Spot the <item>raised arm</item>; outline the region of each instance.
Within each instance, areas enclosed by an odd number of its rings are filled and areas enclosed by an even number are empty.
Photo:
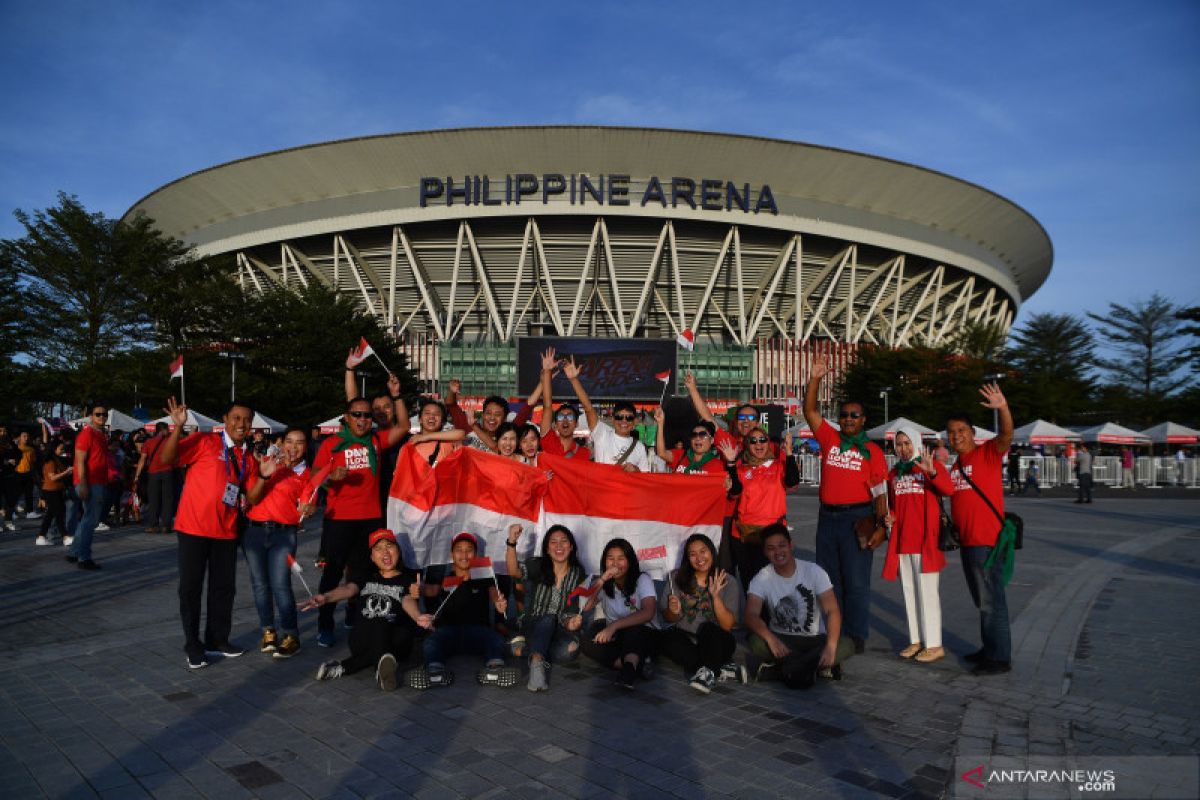
[[[177,448],[183,428],[187,421],[187,407],[176,402],[173,396],[167,400],[167,410],[174,426],[167,438],[157,450],[157,456],[161,464],[168,465],[175,464],[178,458]]]
[[[515,523],[509,526],[506,541],[506,564],[509,576],[515,580],[521,574],[517,556],[517,545],[523,529],[521,525]]]
[[[444,402],[451,421],[455,427],[467,432],[471,430],[471,423],[466,414],[459,405],[457,401],[461,390],[461,381],[457,379],[451,379],[447,384],[447,389],[444,396]]]
[[[655,447],[657,455],[670,466],[671,452],[665,447],[665,437],[664,433],[665,423],[665,414],[662,408],[660,407],[655,409],[654,414],[654,418],[657,426]]]
[[[828,357],[822,356],[813,363],[812,372],[805,393],[803,411],[805,419],[814,435],[823,421],[818,407],[819,393],[821,381],[829,372]]]
[[[542,366],[540,378],[540,386],[543,404],[543,411],[540,424],[540,433],[544,437],[552,430],[554,422],[554,413],[552,397],[552,380],[553,372],[558,364],[554,348],[549,348],[542,355]]]
[[[684,383],[693,404],[695,410],[701,418],[707,421],[715,423],[714,417],[699,392],[693,372],[689,370],[685,372]]]
[[[996,383],[981,386],[980,393],[985,399],[980,403],[985,407],[997,411],[999,426],[996,437],[990,442],[998,454],[1002,455],[1008,451],[1013,440],[1014,425],[1011,413],[1006,399]]]
[[[356,379],[355,369],[362,360],[355,357],[355,349],[351,347],[345,363],[344,384],[346,398],[347,402],[354,399],[359,396],[359,391]]]
[[[391,447],[398,443],[403,437],[409,433],[409,419],[407,407],[402,394],[400,381],[396,375],[389,374],[387,384],[389,395],[393,403],[394,423],[388,432],[387,441],[387,446]]]
[[[579,379],[580,369],[575,363],[572,355],[563,366],[564,373],[568,378],[586,416],[590,430],[594,431],[599,420],[596,412],[590,400]]]

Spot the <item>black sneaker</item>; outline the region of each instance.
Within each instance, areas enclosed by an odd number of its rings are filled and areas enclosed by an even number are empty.
[[[244,650],[233,645],[227,641],[223,643],[205,646],[205,651],[207,655],[220,655],[226,658],[235,658],[244,654]]]
[[[485,666],[477,675],[478,682],[482,685],[493,685],[505,688],[515,686],[519,681],[521,673],[519,669],[507,666],[502,663]]]
[[[204,649],[199,646],[186,648],[188,668],[194,670],[203,668],[209,665]]]
[[[748,673],[746,667],[736,662],[729,662],[721,666],[720,671],[717,677],[719,682],[735,681],[740,684],[744,685],[748,683]]]
[[[624,662],[620,670],[618,677],[615,682],[617,686],[629,690],[633,690],[635,686],[637,669],[628,662]]]
[[[639,666],[638,671],[643,680],[649,680],[653,678],[655,674],[655,664],[652,658],[648,656],[642,659]]]
[[[428,669],[424,667],[419,667],[411,670],[406,674],[405,681],[410,688],[416,690],[423,690],[431,688],[440,688],[452,685],[455,675],[450,671],[443,668]]]
[[[1007,673],[1011,671],[1011,666],[1009,662],[1004,662],[989,660],[985,660],[978,663],[972,671],[972,675],[981,676],[994,675]]]

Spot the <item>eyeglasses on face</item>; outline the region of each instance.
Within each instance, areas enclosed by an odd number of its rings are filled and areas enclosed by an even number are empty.
[[[107,418],[109,413],[105,411],[103,412],[93,412],[93,417],[103,418]]]
[[[751,437],[746,440],[750,444],[763,444],[768,442],[768,439],[765,437]]]
[[[712,435],[706,430],[697,430],[691,432],[691,438],[707,438]]]
[[[635,418],[635,416],[631,414],[614,414],[614,420],[621,421],[633,421]]]
[[[357,419],[368,419],[372,417],[372,413],[369,411],[351,411],[346,413],[351,417]]]
[[[858,419],[863,417],[865,415],[861,412],[853,411],[846,411],[842,410],[844,411],[839,412],[839,418]]]
[[[574,421],[576,417],[572,414],[568,413],[564,413],[562,414],[558,414],[554,417],[557,421],[568,420]]]

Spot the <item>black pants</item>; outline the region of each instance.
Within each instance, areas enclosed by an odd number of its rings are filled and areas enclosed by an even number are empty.
[[[351,656],[340,661],[347,675],[367,667],[374,667],[385,653],[391,653],[401,664],[408,658],[415,640],[415,627],[401,619],[398,623],[390,623],[385,620],[374,620],[360,619],[349,635],[348,640]]]
[[[654,655],[656,632],[647,625],[634,626],[618,630],[612,641],[602,644],[595,643],[592,638],[608,624],[601,620],[592,623],[583,636],[581,647],[583,653],[606,667],[613,667],[616,662],[625,660],[627,655],[637,655],[640,663],[649,655]]]
[[[3,491],[4,509],[6,513],[6,519],[13,520],[16,512],[16,507],[30,477],[29,473],[21,473],[11,472],[3,477]],[[27,505],[26,512],[34,510]]]
[[[691,634],[677,628],[671,628],[659,637],[658,651],[662,656],[672,659],[681,665],[687,675],[692,676],[702,665],[717,672],[723,664],[730,662],[736,647],[736,641],[732,633],[724,630],[717,624],[706,622],[699,627],[694,640]]]
[[[160,472],[150,472],[146,477],[147,484],[148,506],[144,521],[149,527],[157,527],[164,531],[168,531],[172,524],[175,506],[175,492],[174,469]]]
[[[46,506],[45,514],[42,518],[39,535],[44,536],[48,533],[52,522],[56,524],[60,535],[67,536],[67,532],[65,515],[66,511],[65,490],[43,490],[41,494]]]
[[[357,520],[333,520],[326,518],[323,525],[320,551],[327,561],[319,583],[319,593],[326,593],[340,584],[348,566],[352,574],[364,574],[370,567],[368,543],[369,534],[381,527],[380,518]],[[336,604],[328,603],[320,607],[318,615],[318,631],[332,631],[334,627],[334,613]],[[347,601],[347,621],[352,625],[357,618],[357,599]]]
[[[237,541],[233,539],[218,539],[177,532],[178,544],[180,614],[185,636],[185,647],[191,648],[205,644],[215,646],[228,643],[231,631],[231,620],[236,588],[236,569]],[[204,640],[200,636],[201,596],[207,574],[207,613]]]
[[[1078,475],[1077,501],[1092,502],[1093,477],[1091,473],[1087,473]]]
[[[731,556],[739,578],[743,587],[748,587],[751,580],[768,562],[764,553],[762,543],[749,544],[740,538],[735,538],[731,536],[729,540]]]

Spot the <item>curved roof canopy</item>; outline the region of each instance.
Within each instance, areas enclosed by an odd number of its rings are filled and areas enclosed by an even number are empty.
[[[625,214],[641,216],[712,219],[848,239],[929,258],[977,273],[1004,289],[1018,305],[1046,280],[1054,257],[1050,237],[1034,217],[1011,201],[966,181],[912,165],[858,153],[767,138],[675,130],[579,126],[461,129],[384,135],[317,144],[260,155],[206,169],[165,185],[135,203],[125,217],[144,211],[167,234],[191,243],[202,256],[341,230],[475,216],[546,214]],[[422,208],[419,199],[422,177],[490,176],[494,183],[517,173],[579,175],[629,175],[629,206],[566,203],[560,196],[543,205],[541,196],[518,205],[485,206],[432,202]],[[779,213],[755,213],[638,203],[644,186],[655,175],[666,185],[675,176],[751,185],[754,192],[768,184]]]

